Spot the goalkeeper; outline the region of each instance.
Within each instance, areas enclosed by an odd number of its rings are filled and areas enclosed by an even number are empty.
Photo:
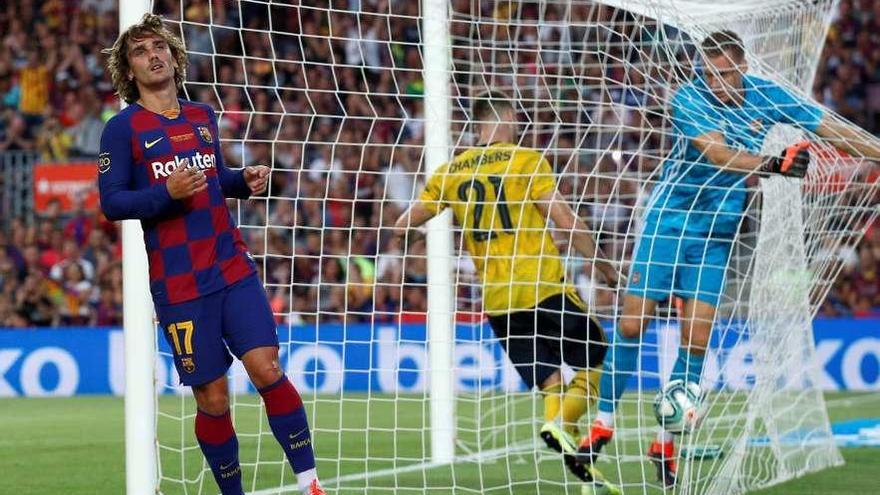
[[[483,306],[492,328],[520,376],[530,389],[537,385],[544,398],[544,424],[539,434],[549,447],[564,454],[569,469],[584,481],[591,481],[594,475],[575,461],[577,430],[576,422],[586,411],[589,399],[595,400],[599,373],[607,348],[604,332],[598,322],[587,315],[586,307],[572,286],[564,282],[564,268],[545,219],[550,218],[558,228],[570,234],[575,249],[591,260],[609,283],[617,285],[618,271],[605,261],[583,223],[558,192],[550,165],[538,152],[511,144],[518,141],[515,108],[504,94],[492,92],[480,97],[473,108],[481,145],[464,151],[438,169],[429,179],[418,200],[397,219],[394,227],[397,235],[405,235],[406,229],[418,227],[449,206],[463,229],[464,241],[483,283]],[[560,371],[563,361],[577,371],[574,378],[565,385]]]
[[[614,411],[629,378],[636,369],[641,336],[659,301],[675,295],[685,299],[680,348],[670,378],[699,383],[711,329],[722,290],[729,255],[746,203],[746,177],[752,173],[777,174],[794,178],[804,178],[811,158],[806,143],[791,144],[780,156],[761,156],[757,154],[771,125],[779,123],[789,124],[824,137],[847,152],[872,157],[880,156],[880,149],[851,126],[833,121],[818,108],[773,82],[748,74],[742,40],[730,30],[710,34],[701,45],[703,72],[697,79],[681,87],[670,101],[674,145],[663,167],[663,174],[650,199],[631,270],[618,331],[600,383],[599,414],[579,446],[578,460],[587,464],[594,462],[598,453],[613,437]],[[647,452],[661,482],[668,486],[675,484],[675,453],[671,435],[662,430]]]

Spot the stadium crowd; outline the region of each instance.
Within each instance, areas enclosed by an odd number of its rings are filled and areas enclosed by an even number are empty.
[[[412,197],[421,162],[424,136],[418,2],[367,0],[349,2],[371,12],[394,12],[395,17],[316,9],[274,6],[272,36],[265,33],[266,6],[251,2],[232,9],[227,2],[212,2],[213,28],[209,28],[207,3],[156,0],[156,11],[180,21],[191,59],[186,88],[190,97],[223,110],[221,128],[227,165],[262,163],[274,165],[269,199],[254,199],[238,206],[235,213],[266,282],[274,310],[288,321],[390,321],[422,318],[426,308],[425,240],[417,238],[406,250],[384,230]],[[37,151],[46,162],[96,158],[103,123],[119,109],[99,50],[112,44],[118,31],[115,0],[21,0],[10,5],[0,16],[0,152]],[[69,212],[55,201],[31,223],[4,216],[0,230],[0,326],[119,325],[122,306],[120,248],[117,227],[77,199]],[[817,100],[874,133],[880,129],[880,1],[843,0],[821,59],[814,91]],[[839,254],[843,270],[821,310],[822,314],[866,316],[880,314],[880,229],[874,226],[860,246]],[[588,185],[598,198],[581,210],[599,228],[612,232],[626,230],[639,191],[633,180],[616,185],[602,179]],[[604,305],[609,294],[592,281],[589,264],[578,264],[572,276],[584,298]],[[544,29],[512,35],[577,44],[549,25]],[[467,57],[465,23],[452,23],[455,59]],[[479,312],[475,287],[463,282],[459,290],[460,307]],[[645,104],[650,95],[626,89],[611,97],[632,105]],[[596,7],[597,20],[625,24],[619,15]],[[544,61],[567,62],[566,50],[541,52]],[[645,81],[641,73],[637,73],[606,74],[617,81]],[[611,234],[602,242],[617,256],[625,249]],[[560,188],[569,193],[586,186],[562,179]],[[488,6],[484,15],[497,18],[511,13]],[[558,148],[574,148],[572,137],[562,134]],[[470,1],[453,1],[456,12],[468,12]],[[534,52],[523,49],[519,63],[527,67]],[[596,168],[618,170],[616,164],[603,158]],[[597,135],[590,146],[600,149],[610,144]],[[598,66],[589,68],[586,78],[603,76]],[[532,132],[541,141],[540,127]]]

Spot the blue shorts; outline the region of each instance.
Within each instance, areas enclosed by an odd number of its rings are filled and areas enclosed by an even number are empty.
[[[276,326],[266,293],[256,273],[245,278],[221,290],[193,300],[171,305],[157,305],[156,312],[165,338],[172,350],[175,364],[182,384],[192,386],[206,384],[225,374],[232,362],[230,352],[240,359],[246,352],[257,347],[278,346]]]
[[[636,247],[636,254],[632,264],[627,289],[628,294],[659,301],[674,295],[687,299],[696,299],[717,307],[723,290],[726,271],[733,240],[675,236],[665,236],[656,232],[653,228],[646,228],[639,240]]]

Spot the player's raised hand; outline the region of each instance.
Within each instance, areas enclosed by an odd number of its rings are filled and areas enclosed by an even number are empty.
[[[166,181],[166,186],[170,196],[174,199],[183,199],[191,196],[207,188],[207,180],[204,172],[196,167],[181,165],[174,170]]]
[[[788,147],[783,152],[781,156],[777,157],[768,157],[765,161],[762,170],[765,172],[779,174],[791,177],[802,178],[806,175],[810,161],[809,143],[805,141]]]
[[[269,167],[264,165],[257,165],[244,168],[244,178],[252,194],[261,194],[266,190],[268,182],[270,171]]]

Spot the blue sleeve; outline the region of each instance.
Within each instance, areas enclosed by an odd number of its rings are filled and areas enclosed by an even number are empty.
[[[670,104],[673,124],[676,129],[687,138],[692,139],[710,132],[721,132],[720,119],[716,112],[712,111],[710,105],[699,92],[681,89],[672,99]]]
[[[123,120],[112,119],[105,125],[101,138],[98,165],[99,172],[98,181],[101,208],[105,216],[112,221],[128,219],[148,220],[162,215],[167,209],[175,204],[164,183],[158,183],[142,189],[133,189],[132,179],[133,159],[130,130]]]
[[[773,110],[772,114],[777,122],[794,125],[805,129],[811,132],[815,132],[824,117],[824,111],[819,107],[794,94],[775,83],[768,82],[762,91],[768,102],[772,104]]]
[[[244,170],[236,171],[230,170],[225,164],[220,143],[220,135],[216,115],[213,109],[209,107],[209,112],[211,120],[212,131],[215,137],[214,142],[215,163],[222,191],[225,197],[241,199],[249,199],[251,192],[244,178]]]

